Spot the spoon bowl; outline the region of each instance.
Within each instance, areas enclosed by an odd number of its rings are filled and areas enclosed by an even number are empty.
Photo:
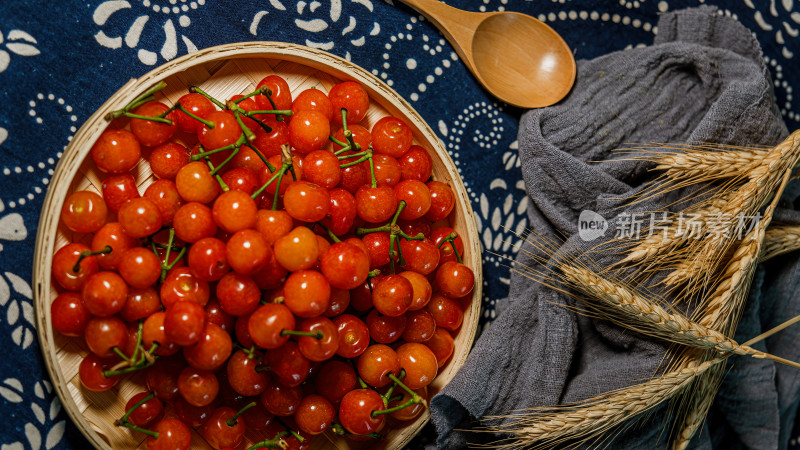
[[[497,12],[479,13],[463,11],[449,6],[436,0],[401,0],[424,15],[442,32],[477,79],[487,90],[499,99],[512,105],[525,108],[536,108],[555,104],[567,95],[574,84],[576,69],[574,57],[569,47],[554,30],[542,22],[530,16],[514,12]]]

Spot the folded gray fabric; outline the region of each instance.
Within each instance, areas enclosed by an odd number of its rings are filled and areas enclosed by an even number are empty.
[[[587,244],[576,235],[579,215],[589,209],[606,218],[616,217],[622,205],[620,198],[636,192],[652,176],[651,165],[612,151],[631,143],[704,141],[738,145],[775,145],[788,134],[773,97],[771,80],[756,41],[745,27],[708,6],[665,14],[660,18],[658,36],[652,46],[619,52],[580,63],[574,92],[560,105],[528,112],[523,116],[519,132],[519,153],[530,202],[528,213],[533,231],[552,238],[570,237],[565,248],[588,248],[613,237],[614,220],[603,238]],[[668,346],[603,322],[579,316],[558,305],[571,303],[568,297],[514,273],[509,298],[500,304],[500,315],[479,338],[469,358],[452,382],[431,401],[432,418],[439,434],[439,448],[457,448],[498,437],[455,430],[470,427],[470,419],[526,408],[574,402],[640,382],[659,372]],[[697,448],[778,448],[786,446],[800,398],[800,372],[762,360],[735,358],[729,361],[727,374],[706,427],[691,443]],[[798,288],[800,266],[795,255],[786,255],[759,269],[736,338],[744,340],[799,313],[800,303],[791,300]],[[615,434],[609,448],[661,448],[669,443],[668,415],[658,412],[639,426]],[[794,360],[800,356],[800,330],[793,327],[760,344],[760,348]],[[640,211],[655,211],[684,193],[678,191],[668,198],[636,205]],[[781,211],[775,216],[791,222],[799,218],[794,211]],[[593,255],[602,262],[612,255]],[[535,265],[531,259],[522,260],[522,264]]]

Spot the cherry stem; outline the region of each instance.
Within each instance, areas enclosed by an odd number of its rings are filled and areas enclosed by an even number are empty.
[[[122,116],[121,112],[126,112],[136,108],[149,101],[154,100],[153,95],[157,92],[165,88],[167,84],[163,81],[159,82],[137,97],[121,110],[112,112],[111,114],[112,118],[116,118]],[[121,113],[118,116],[117,113]]]
[[[340,238],[333,233],[332,230],[320,222],[316,222],[316,224],[322,228],[334,242],[335,243],[337,243],[342,242]]]
[[[361,150],[361,145],[355,142],[353,136],[353,134],[351,130],[344,130],[344,135],[347,141],[350,148],[355,150],[356,151]]]
[[[129,361],[133,360],[127,356],[117,347],[112,347],[112,351],[118,356],[125,361],[131,362]]]
[[[229,163],[238,153],[241,147],[237,146],[234,149],[226,159],[221,163],[209,172],[212,176],[216,176],[219,170]]]
[[[400,200],[396,211],[394,215],[390,224],[392,226],[396,225],[397,220],[398,220],[400,215],[403,210],[407,205],[406,201],[404,200]]]
[[[187,110],[179,101],[166,111],[158,117],[165,117],[174,110],[179,110],[191,118],[201,123],[209,129],[214,129],[215,125],[214,121],[209,121],[198,116]]]
[[[424,240],[425,238],[424,234],[420,232],[415,236],[411,236],[407,234],[401,230],[400,229],[397,233],[398,235],[406,240]]]
[[[454,242],[458,236],[457,232],[454,231],[442,239],[438,246],[440,248],[446,243],[450,243],[453,249],[455,255],[457,259],[457,262],[463,264],[462,258],[458,251]]]
[[[250,196],[255,200],[270,184],[272,184],[275,180],[280,180],[280,179],[288,168],[288,164],[282,163],[281,169],[277,172],[263,185]],[[278,184],[276,188],[276,193],[279,191],[280,181],[278,181]]]
[[[412,400],[414,400],[414,403],[421,403],[422,401],[421,397],[415,392],[408,387],[396,376],[392,373],[390,373],[386,376],[397,384],[396,385],[405,390],[408,394],[412,396]],[[403,372],[401,375],[405,374]]]
[[[321,330],[313,331],[300,331],[284,329],[280,333],[281,336],[302,336],[311,337],[315,338],[319,340],[323,339],[324,335]]]
[[[329,140],[338,145],[342,147],[348,147],[348,144],[337,139],[334,136],[330,135]],[[343,151],[343,150],[347,151],[344,148],[339,150],[334,154],[338,154],[338,153]],[[346,149],[349,150],[349,149],[350,148]]]
[[[421,397],[417,396],[417,399],[409,399],[406,403],[390,408],[378,411],[371,411],[371,417],[376,417],[380,415],[393,413],[400,410],[415,404],[421,403]]]
[[[338,156],[338,160],[343,160],[348,159],[365,156],[369,153],[365,151],[366,152],[353,153],[353,154]]]
[[[133,355],[131,357],[130,361],[137,361],[139,358],[139,353],[141,346],[142,342],[143,326],[143,322],[141,319],[138,323],[137,335],[136,344]]]
[[[78,259],[75,265],[73,266],[72,271],[76,273],[80,271],[80,264],[85,257],[101,254],[107,254],[113,251],[112,247],[107,245],[102,250],[93,251],[87,250],[80,252]]]
[[[128,112],[125,112],[121,115],[132,119],[136,119],[145,120],[162,123],[169,125],[173,125],[174,122],[172,120],[156,116],[146,116],[132,113]]]
[[[227,192],[231,189],[230,188],[219,175],[214,172],[215,174],[214,176],[219,184],[223,192]],[[210,175],[215,169],[215,168],[208,157],[205,158],[210,171]]]
[[[285,440],[281,439],[285,436],[288,436],[290,433],[286,431],[282,431],[275,435],[272,439],[266,439],[254,444],[246,450],[253,450],[259,448],[282,449],[287,449],[288,445]]]
[[[252,115],[271,114],[285,116],[293,116],[293,110],[281,110],[273,109],[271,110],[263,110],[245,111],[244,116],[251,117]]]
[[[115,424],[119,426],[123,425],[127,423],[130,416],[134,411],[145,403],[154,398],[155,398],[155,393],[151,392],[151,393],[140,400],[131,407]]]
[[[262,94],[264,94],[267,98],[269,102],[273,109],[273,110],[277,110],[277,107],[272,97],[273,92],[265,86],[260,87]],[[283,116],[281,115],[276,115],[275,118],[276,121],[279,122],[283,121]]]
[[[246,405],[241,409],[232,417],[226,421],[226,424],[230,427],[231,427],[235,426],[238,422],[238,418],[247,410],[255,406],[256,406],[256,402],[254,401],[252,402],[251,402]]]
[[[358,384],[361,389],[368,389],[368,386],[360,376],[357,376],[357,380]]]
[[[338,436],[355,435],[348,432],[342,425],[335,422],[332,422],[330,426],[331,431]],[[369,437],[375,439],[380,439],[383,437],[379,434],[375,432],[364,435],[359,436]]]
[[[356,165],[364,162],[368,160],[372,161],[371,153],[370,155],[364,156],[355,161],[353,161],[340,165],[341,170],[342,169]],[[377,183],[373,186],[371,187],[376,187]],[[373,180],[374,178],[374,170],[373,172]]]
[[[197,161],[218,153],[236,148],[238,141],[236,143],[232,144],[212,150],[206,151],[192,155],[191,155],[190,159],[193,161]]]
[[[256,147],[251,143],[248,142],[244,144],[246,145],[253,150],[262,161],[269,169],[271,171],[275,171],[276,167],[271,164],[268,160],[257,147]]]
[[[164,261],[161,262],[161,272],[160,279],[162,283],[165,281],[168,268],[169,259],[172,249],[174,243],[175,233],[174,228],[170,228],[168,237],[168,241],[166,249]]]
[[[190,93],[197,93],[205,97],[221,109],[226,109],[226,105],[216,99],[212,96],[196,86],[192,86],[188,89]]]
[[[234,116],[242,131],[247,141],[251,141],[255,140],[256,136],[254,132],[249,129],[244,123],[242,119],[242,115],[238,111],[234,112]]]
[[[376,189],[377,185],[377,180],[375,175],[375,171],[373,158],[372,154],[373,154],[372,148],[370,143],[367,157],[369,161],[370,172],[371,178],[371,187]]]
[[[154,431],[145,429],[137,426],[129,422],[126,422],[121,425],[123,426],[130,429],[140,432],[152,438],[157,440],[159,437],[159,433]]]
[[[262,92],[261,88],[257,88],[256,90],[237,99],[232,102],[236,104],[238,104],[237,105],[243,101],[249,98],[262,93]]]

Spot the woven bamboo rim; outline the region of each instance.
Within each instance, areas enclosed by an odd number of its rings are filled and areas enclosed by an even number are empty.
[[[44,201],[39,223],[34,255],[33,280],[37,331],[46,367],[66,411],[88,440],[98,449],[145,448],[143,435],[113,425],[114,420],[122,416],[126,399],[143,389],[143,374],[126,378],[110,391],[97,393],[81,388],[77,373],[80,360],[87,351],[80,339],[70,340],[53,332],[49,305],[57,293],[51,282],[50,269],[54,252],[69,241],[85,241],[88,236],[76,235],[59,224],[60,210],[66,197],[76,190],[100,190],[101,178],[88,155],[91,146],[107,126],[104,115],[126,104],[158,81],[166,80],[167,86],[158,99],[170,105],[186,92],[188,86],[197,85],[218,98],[226,99],[234,95],[252,91],[262,77],[275,73],[285,78],[293,92],[313,86],[326,92],[339,80],[359,81],[369,92],[372,102],[364,122],[368,128],[387,113],[402,118],[412,127],[415,142],[429,150],[433,161],[433,178],[450,183],[456,196],[456,208],[450,219],[453,227],[463,236],[465,245],[465,263],[475,270],[476,281],[471,306],[465,312],[464,321],[455,338],[455,352],[428,390],[431,397],[450,381],[465,361],[475,335],[479,318],[482,286],[480,246],[469,197],[454,164],[440,140],[414,109],[385,83],[364,69],[348,61],[323,51],[295,44],[276,42],[243,42],[208,48],[174,60],[136,79],[132,79],[106,101],[80,128],[64,152],[56,168]],[[389,430],[382,441],[362,443],[332,436],[328,440],[316,438],[311,448],[398,448],[408,443],[430,419],[428,411],[408,426]],[[132,172],[141,193],[154,180],[147,163],[141,163]],[[198,433],[193,431],[192,449],[210,448]],[[245,438],[251,443],[265,438],[248,432]]]

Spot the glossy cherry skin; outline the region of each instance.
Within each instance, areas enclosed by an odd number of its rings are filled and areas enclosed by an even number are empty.
[[[114,212],[118,212],[121,207],[129,200],[140,197],[140,195],[134,177],[129,173],[112,175],[103,180],[102,189],[102,196],[108,209]]]
[[[143,326],[142,339],[143,346],[147,349],[152,348],[154,344],[158,344],[155,354],[161,356],[170,356],[180,351],[181,347],[177,344],[167,337],[164,327],[164,323],[166,316],[166,312],[162,311],[158,311],[146,318]]]
[[[220,449],[233,448],[238,446],[243,442],[246,426],[243,419],[236,419],[233,426],[228,425],[228,421],[233,419],[237,412],[234,408],[223,406],[216,409],[211,415],[209,419],[200,429],[200,433],[206,440],[209,445],[215,449]]]
[[[287,275],[288,271],[281,266],[275,257],[274,251],[262,269],[251,276],[261,289],[266,290],[279,288],[283,283]]]
[[[293,183],[288,187],[284,195],[284,206],[288,214],[299,221],[308,222],[316,222],[322,220],[329,213],[331,206],[331,200],[327,189],[311,182],[301,180]]]
[[[143,428],[147,428],[154,423],[160,420],[164,415],[164,405],[158,397],[155,397],[145,402],[135,409],[129,417],[129,421],[135,425]],[[152,393],[149,392],[140,392],[129,399],[124,409],[128,411],[140,401]]]
[[[297,425],[301,430],[312,435],[316,435],[325,431],[333,420],[336,414],[336,410],[329,400],[320,395],[311,394],[303,398],[295,413],[294,418]]]
[[[329,281],[331,286],[342,289],[352,289],[357,287],[365,281],[369,273],[369,257],[362,249],[348,242],[340,242],[334,244],[325,252],[320,261],[320,267],[322,272]]]
[[[266,123],[271,127],[272,131],[268,133],[261,128],[254,130],[256,134],[256,138],[252,143],[261,153],[264,156],[269,158],[281,154],[281,146],[289,144],[289,129],[286,121],[276,122],[273,118]],[[241,151],[237,157],[245,158],[248,154]],[[260,158],[256,155],[256,157],[260,162]],[[260,163],[263,166],[263,162]]]
[[[187,255],[188,265],[193,275],[204,282],[217,281],[230,271],[226,256],[226,244],[221,240],[214,237],[207,237],[199,240],[190,247]]]
[[[283,346],[266,351],[266,360],[275,379],[282,385],[289,387],[293,387],[298,386],[305,381],[309,374],[310,366],[310,362],[301,352],[298,344],[293,341],[287,341]]]
[[[303,90],[295,99],[292,104],[292,110],[295,114],[300,111],[312,110],[321,112],[326,118],[330,122],[332,118],[333,114],[331,103],[326,94],[318,89],[312,88]]]
[[[243,418],[248,430],[252,430],[261,433],[265,432],[269,425],[273,423],[274,419],[274,415],[267,410],[260,401],[253,407],[250,408],[243,413],[241,417]]]
[[[131,119],[129,128],[143,146],[152,147],[160,145],[164,143],[174,134],[177,129],[174,111],[167,114],[166,118],[173,121],[171,124],[164,123],[143,119]],[[169,110],[169,107],[161,102],[151,101],[140,106],[133,111],[134,114],[150,117],[157,117]]]
[[[193,274],[190,268],[184,267],[176,267],[169,271],[165,280],[162,284],[160,290],[161,303],[168,309],[173,305],[179,301],[189,301],[197,304],[203,307],[207,304],[210,297],[210,289],[209,284]]]
[[[435,320],[437,328],[442,328],[454,332],[458,329],[463,321],[463,312],[459,303],[455,300],[441,294],[437,292],[433,294],[432,298],[426,308],[427,310]]]
[[[350,363],[337,360],[329,360],[323,364],[320,368],[315,381],[315,391],[333,403],[338,403],[345,395],[356,387],[357,380],[356,373]]]
[[[339,419],[343,427],[348,431],[356,435],[365,435],[377,431],[385,421],[385,415],[372,416],[372,412],[384,409],[383,401],[378,393],[370,389],[356,389],[347,393],[342,399],[339,408]]]
[[[160,421],[153,426],[152,431],[158,433],[158,438],[147,437],[146,441],[148,450],[189,450],[191,443],[191,432],[187,425],[178,419],[166,418]]]
[[[367,222],[372,223],[380,223],[385,222],[392,218],[396,211],[398,202],[395,192],[392,187],[386,186],[371,187],[365,184],[355,192],[356,210],[358,216]]]
[[[198,241],[203,238],[214,236],[217,231],[217,226],[213,219],[213,215],[212,210],[205,205],[197,202],[190,202],[181,206],[176,212],[173,218],[173,226],[177,237],[188,243],[193,243]]]
[[[423,343],[431,339],[434,335],[436,328],[436,323],[432,315],[425,309],[414,311],[410,311],[406,314],[407,322],[406,328],[402,337],[406,342]]]
[[[222,175],[222,180],[228,185],[231,190],[235,190],[243,192],[249,195],[259,186],[258,177],[255,171],[244,167],[237,168],[232,168],[224,173]],[[264,164],[258,160],[258,164]],[[250,148],[244,147],[246,148],[252,152]],[[257,170],[261,170],[260,166]]]
[[[425,403],[417,403],[388,414],[393,418],[402,421],[408,421],[413,420],[420,416],[425,409]],[[389,402],[387,408],[389,409],[406,403],[413,397],[404,390],[400,389],[398,393],[402,395],[402,398]],[[418,394],[422,399],[427,399],[427,386],[419,389],[415,389],[414,392]]]
[[[156,394],[157,398],[169,402],[179,397],[178,382],[178,378],[181,372],[187,365],[181,356],[157,359],[154,365],[147,369],[146,376],[146,385],[148,389]]]
[[[255,357],[251,358],[248,354],[242,350],[238,350],[231,355],[227,362],[227,373],[228,381],[235,392],[248,397],[259,395],[263,392],[269,381],[269,374],[258,369],[259,363]]]
[[[103,359],[92,353],[88,353],[81,361],[78,372],[81,383],[86,389],[97,392],[105,391],[112,388],[119,380],[121,376],[118,375],[107,378],[103,375],[103,371],[109,369],[118,362],[116,359]]]
[[[365,382],[369,385],[378,388],[385,386],[391,382],[389,374],[399,375],[401,367],[397,353],[391,348],[386,345],[380,344],[376,344],[369,347],[359,358],[357,362],[357,367],[358,373]]]
[[[447,184],[437,181],[431,181],[426,184],[429,189],[431,196],[431,206],[425,217],[432,222],[435,222],[446,218],[454,208],[455,204],[455,196],[452,190]]]
[[[214,122],[214,128],[209,128],[204,125],[201,126],[198,135],[199,142],[201,143],[206,151],[212,150],[234,144],[240,136],[242,131],[233,114],[231,111],[212,111],[204,119]]]
[[[267,262],[272,252],[271,248],[262,234],[253,229],[246,229],[234,233],[229,239],[226,245],[226,252],[228,263],[235,272],[245,275],[251,275],[262,269]]]
[[[286,211],[280,210],[258,210],[255,228],[262,233],[269,244],[273,244],[276,240],[290,232],[294,227],[292,217]]]
[[[430,178],[432,171],[432,160],[429,154],[424,148],[417,145],[412,145],[408,151],[398,158],[401,169],[403,180],[410,179],[414,179],[418,181],[425,182]]]
[[[58,250],[53,257],[52,268],[51,272],[53,277],[60,286],[68,290],[79,291],[89,276],[98,272],[98,265],[96,256],[90,256],[82,259],[77,272],[73,270],[78,260],[81,253],[90,251],[88,246],[78,243],[70,243]]]
[[[212,210],[213,217],[218,226],[229,233],[234,233],[238,231],[254,227],[256,222],[257,205],[248,193],[238,190],[231,190],[221,194],[214,202]]]
[[[427,275],[433,272],[437,267],[439,263],[439,250],[429,239],[408,241],[403,239],[400,243],[401,250],[403,254],[406,264],[405,269]]]
[[[219,382],[215,374],[211,372],[190,367],[186,367],[181,372],[178,378],[178,384],[180,396],[191,405],[199,407],[210,405],[216,398],[219,392]]]
[[[405,331],[407,320],[406,315],[402,315],[394,317],[382,315],[376,310],[372,310],[366,317],[366,324],[369,330],[370,336],[375,342],[386,344],[392,343],[400,339]]]
[[[409,126],[399,118],[387,116],[378,120],[372,128],[371,133],[373,140],[373,148],[376,153],[385,154],[396,158],[400,157],[410,149],[413,139],[412,132]]]
[[[103,132],[91,149],[90,155],[97,166],[101,171],[112,174],[121,174],[129,172],[139,162],[141,154],[141,145],[132,132],[122,129],[110,129]]]
[[[293,117],[289,125],[289,135],[290,143],[294,150],[300,153],[305,154],[315,150],[319,150],[325,145],[330,134],[330,122],[322,112],[310,110],[298,111]]]
[[[163,223],[161,212],[153,202],[147,198],[142,197],[132,199],[126,202],[120,209],[118,213],[118,219],[125,233],[134,238],[142,238],[154,234],[162,227]]]
[[[440,264],[449,261],[457,261],[456,253],[453,248],[454,243],[459,255],[463,258],[465,256],[463,239],[462,241],[460,234],[453,241],[441,244],[443,240],[456,230],[449,227],[442,227],[432,231],[430,238],[437,247],[439,247],[440,255]]]
[[[124,280],[117,273],[108,271],[102,271],[89,276],[82,287],[82,297],[84,305],[89,312],[95,316],[106,317],[111,316],[119,312],[124,306],[128,293],[128,287]]]
[[[376,179],[378,186],[386,186],[393,187],[401,181],[401,168],[397,160],[390,156],[377,153],[373,155],[373,162]]]
[[[159,258],[152,250],[142,247],[135,247],[126,251],[122,259],[118,269],[119,273],[125,281],[131,288],[142,289],[152,286],[159,278],[161,274],[161,262]]]
[[[117,222],[108,222],[95,233],[92,239],[91,248],[92,251],[98,251],[102,250],[107,246],[112,248],[111,252],[107,253],[99,254],[90,258],[90,260],[96,260],[99,265],[106,269],[116,269],[121,261],[122,255],[125,251],[138,245],[138,241],[124,233],[121,225]]]
[[[195,344],[202,338],[206,323],[206,315],[203,307],[191,301],[181,300],[176,303],[167,309],[164,321],[164,328],[167,338],[171,341],[182,346],[189,346]]]
[[[84,331],[84,339],[90,351],[101,358],[106,358],[114,356],[113,347],[121,349],[126,345],[128,337],[128,330],[124,323],[119,319],[115,317],[94,317],[88,321]]]
[[[369,107],[369,97],[365,89],[359,83],[352,81],[345,81],[334,86],[329,92],[328,97],[331,103],[333,115],[332,120],[335,123],[341,125],[342,123],[341,108],[347,109],[347,120],[348,124],[357,124],[363,120]]]
[[[217,400],[208,405],[200,407],[189,404],[186,400],[179,396],[173,403],[173,409],[176,416],[189,427],[196,429],[200,427],[209,420],[210,416],[216,408]]]
[[[293,272],[310,268],[316,264],[318,257],[318,242],[313,232],[306,227],[301,226],[295,228],[287,234],[276,240],[273,246],[275,256],[280,265],[289,271]]]
[[[318,362],[328,360],[337,353],[339,346],[339,336],[338,327],[328,318],[321,316],[316,318],[307,319],[300,323],[298,331],[307,332],[322,332],[322,339],[317,339],[316,337],[302,336],[298,336],[297,340],[300,352],[309,360]]]
[[[331,293],[328,307],[323,314],[324,315],[329,318],[334,318],[344,313],[347,309],[350,303],[350,292],[347,290],[336,288],[331,288]]]
[[[400,346],[396,352],[402,369],[405,370],[406,376],[403,381],[406,386],[412,389],[418,389],[426,386],[430,384],[436,376],[438,372],[438,367],[437,360],[433,352],[425,345],[418,343],[407,343]]]
[[[261,296],[261,292],[255,281],[250,277],[233,272],[230,272],[221,278],[216,287],[216,294],[222,308],[227,313],[234,316],[240,316],[250,314],[258,307]]]
[[[205,204],[213,201],[219,193],[220,187],[216,179],[210,174],[210,170],[206,163],[202,161],[189,162],[178,171],[175,180],[176,186],[181,197],[188,202],[196,202]]]
[[[326,189],[332,189],[337,186],[341,178],[340,162],[335,154],[326,150],[316,150],[307,154],[303,159],[304,178],[310,182],[325,188]]]
[[[277,416],[285,417],[294,414],[302,399],[302,390],[299,386],[293,387],[289,387],[284,385],[277,381],[273,380],[261,395],[260,399],[263,406],[271,413]]]
[[[81,233],[87,233],[97,231],[106,223],[106,219],[108,208],[106,203],[100,195],[90,191],[77,191],[69,196],[62,207],[61,214],[62,221],[67,227],[73,231]]]
[[[424,344],[430,348],[436,357],[439,369],[445,364],[453,353],[455,345],[452,335],[446,330],[442,328],[436,328],[433,337],[424,343]]]
[[[319,272],[312,270],[302,270],[293,273],[287,278],[284,287],[284,303],[296,316],[304,318],[316,317],[321,315],[327,310],[329,303],[331,290],[330,285],[326,278]]]
[[[201,370],[214,371],[225,364],[231,354],[233,346],[231,338],[229,334],[219,326],[213,323],[206,323],[204,332],[197,343],[187,347],[184,347],[183,352],[184,357],[191,366]]]
[[[269,75],[261,80],[257,85],[256,88],[267,87],[271,92],[270,96],[275,105],[274,109],[266,94],[260,94],[255,96],[255,100],[260,110],[273,110],[271,109],[288,110],[292,108],[292,95],[289,86],[285,79],[278,75]]]
[[[360,319],[350,314],[343,314],[333,319],[333,323],[337,328],[339,345],[336,354],[345,358],[353,358],[359,356],[369,347],[370,335],[367,325]]]
[[[84,305],[80,294],[73,292],[66,292],[57,296],[51,305],[51,316],[54,329],[63,335],[74,337],[82,336],[86,325],[92,316],[88,309]]]
[[[416,272],[410,271],[406,271],[399,274],[411,283],[413,292],[411,304],[408,309],[410,311],[415,311],[424,308],[430,300],[432,293],[432,286],[426,277]]]
[[[282,336],[281,331],[285,329],[290,330],[294,330],[295,326],[295,317],[285,305],[277,303],[271,303],[261,306],[253,312],[248,321],[248,330],[251,338],[256,345],[262,348],[269,349],[274,349],[283,345],[289,340],[289,336]]]
[[[393,317],[399,316],[405,313],[411,304],[413,295],[413,287],[408,279],[399,275],[387,275],[373,287],[373,304],[376,310],[382,314]]]
[[[155,176],[161,179],[174,180],[180,168],[190,162],[190,157],[188,149],[182,145],[172,142],[168,142],[153,149],[148,160]]]
[[[474,274],[471,269],[463,264],[452,261],[448,261],[441,264],[437,270],[434,283],[442,294],[452,298],[459,298],[464,297],[471,293],[473,289],[475,281]]]
[[[330,229],[335,235],[340,236],[350,231],[353,226],[356,215],[355,197],[345,189],[337,188],[333,188],[329,193],[331,204],[330,210],[327,216],[323,219],[322,223]]]
[[[429,188],[423,183],[416,180],[404,180],[394,186],[395,193],[398,201],[406,201],[406,206],[400,214],[400,218],[406,220],[413,220],[423,217],[429,210],[431,206],[431,198]]]
[[[171,225],[175,214],[179,208],[184,204],[177,190],[175,183],[170,180],[162,179],[156,181],[148,187],[143,196],[155,204],[161,215],[163,225]]]
[[[381,267],[389,264],[391,258],[389,254],[390,234],[387,232],[375,232],[365,235],[362,239],[362,241],[365,245],[367,247],[370,259],[370,268],[372,269]],[[395,242],[395,262],[399,261],[399,251],[398,244]]]

